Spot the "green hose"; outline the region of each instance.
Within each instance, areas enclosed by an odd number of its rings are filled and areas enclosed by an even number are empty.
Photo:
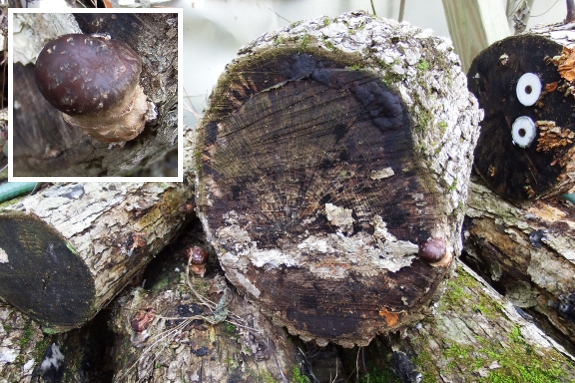
[[[30,193],[33,191],[37,184],[36,182],[8,182],[0,185],[0,203],[14,198],[23,195]]]
[[[563,194],[562,197],[566,199],[568,201],[575,205],[575,194]]]

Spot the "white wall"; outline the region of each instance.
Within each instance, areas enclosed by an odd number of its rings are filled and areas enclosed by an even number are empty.
[[[227,63],[233,59],[241,46],[266,32],[282,28],[295,21],[327,15],[333,17],[347,11],[362,10],[371,12],[371,0],[181,0],[170,2],[171,6],[183,7],[184,11],[184,68],[182,72],[185,91],[184,100],[201,114],[208,96]],[[432,28],[435,35],[448,36],[449,34],[441,0],[406,0],[404,20],[422,28]],[[559,0],[552,8],[553,0],[535,0],[530,21],[528,27],[538,23],[562,21],[565,16],[565,0]],[[400,0],[374,0],[377,16],[398,19]],[[193,126],[197,121],[191,113],[184,112],[184,124]],[[550,8],[548,13],[537,17]]]

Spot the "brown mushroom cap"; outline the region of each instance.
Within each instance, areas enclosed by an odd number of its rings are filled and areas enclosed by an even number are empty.
[[[84,34],[68,34],[59,37],[46,44],[39,55],[36,62],[35,73],[36,83],[43,96],[57,109],[69,115],[80,115],[96,112],[103,112],[124,101],[125,97],[131,97],[139,81],[142,65],[140,57],[128,46],[124,43]]]

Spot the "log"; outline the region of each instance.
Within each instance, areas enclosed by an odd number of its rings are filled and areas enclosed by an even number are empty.
[[[211,264],[205,279],[186,275],[186,263],[181,246],[177,244],[171,247],[171,252],[176,255],[169,259],[159,259],[163,264],[146,273],[145,289],[140,287],[127,290],[111,305],[112,315],[109,321],[110,329],[115,333],[115,343],[111,354],[115,367],[114,382],[244,382],[292,382],[297,364],[296,358],[297,348],[284,329],[276,327],[252,305],[228,286],[220,270],[215,272]],[[191,240],[180,239],[178,243],[198,244],[198,237]],[[210,302],[210,307],[205,306],[205,302]]]
[[[231,283],[275,321],[306,341],[313,339],[322,346],[331,340],[345,346],[366,345],[378,333],[396,329],[423,317],[441,281],[448,277],[450,260],[460,254],[460,233],[473,147],[481,114],[468,91],[455,54],[447,42],[407,24],[381,20],[363,13],[348,13],[334,19],[324,18],[296,23],[282,31],[266,34],[243,48],[238,58],[228,65],[211,97],[200,126],[197,153],[197,206],[206,233]]]
[[[178,18],[176,13],[111,14],[94,14],[82,13],[78,14],[21,14],[16,16],[15,55],[20,61],[14,63],[13,166],[15,177],[61,176],[80,177],[146,175],[145,171],[169,152],[177,149],[178,131],[177,73],[178,55],[177,42]],[[147,122],[143,133],[123,146],[110,144],[96,141],[63,121],[62,114],[48,103],[39,92],[35,84],[33,63],[44,44],[59,35],[79,32],[109,34],[116,40],[124,42],[136,51],[143,61],[143,68],[140,82],[149,101],[156,105],[157,118]],[[173,168],[167,175],[175,176]]]
[[[435,316],[401,332],[395,339],[393,358],[401,369],[403,382],[465,382],[478,381],[501,382],[571,382],[575,377],[575,358],[540,329],[520,315],[512,304],[500,295],[469,268],[457,260],[458,266],[456,272],[449,283],[444,297],[437,308]]]
[[[0,215],[0,296],[41,324],[45,332],[59,332],[80,326],[91,318],[103,307],[176,235],[190,213],[185,204],[193,197],[187,182],[166,184],[152,183],[85,183],[57,184],[10,205],[5,204]]]
[[[560,23],[534,27],[528,32],[508,38],[493,44],[478,55],[473,62],[468,73],[469,89],[477,96],[480,106],[485,110],[485,117],[481,125],[481,133],[475,152],[474,168],[491,189],[507,199],[520,200],[535,198],[544,198],[563,193],[569,193],[574,189],[575,161],[573,142],[575,138],[575,116],[570,112],[575,105],[572,84],[573,79],[572,64],[566,63],[571,51],[567,48],[575,37],[575,24]]]
[[[527,311],[537,320],[541,327],[564,342],[565,346],[575,350],[575,259],[573,250],[575,246],[575,210],[572,205],[557,198],[524,202],[514,204],[507,202],[480,183],[471,183],[466,222],[464,229],[464,242],[465,250],[463,259],[517,306]]]

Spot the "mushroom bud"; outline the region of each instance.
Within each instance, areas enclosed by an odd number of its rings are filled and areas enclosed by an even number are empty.
[[[191,269],[195,274],[201,276],[199,277],[204,277],[206,270],[206,265],[208,261],[209,256],[206,250],[201,247],[197,246],[193,246],[187,249],[187,255],[191,260]]]
[[[419,257],[426,261],[430,263],[435,263],[441,261],[445,256],[447,252],[445,243],[443,240],[436,238],[428,238],[426,242],[419,246]]]
[[[99,141],[108,142],[128,141],[140,134],[144,128],[148,107],[145,95],[139,81],[142,65],[140,57],[126,44],[106,38],[84,34],[67,34],[59,37],[47,43],[40,53],[36,62],[35,77],[37,86],[41,93],[51,105],[62,112],[64,120]]]

